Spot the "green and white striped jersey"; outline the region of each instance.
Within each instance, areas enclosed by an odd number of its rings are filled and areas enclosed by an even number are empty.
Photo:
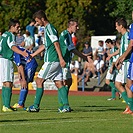
[[[109,70],[112,65],[112,63],[116,61],[116,57],[117,59],[119,55],[116,55],[112,57],[109,61],[109,66],[108,68]],[[110,49],[110,54],[111,54],[117,51],[117,46],[116,48],[115,46]]]
[[[120,47],[120,51],[119,55],[121,56],[127,49],[129,43],[128,36],[128,32],[126,32],[123,36],[122,34]],[[126,58],[127,59],[123,61],[129,61],[130,57],[130,53]]]
[[[45,49],[44,62],[59,62],[59,58],[56,50],[54,44],[54,42],[58,42],[58,35],[57,31],[53,25],[49,23],[50,24],[46,25],[45,30],[45,34],[44,32],[45,38],[45,42],[44,46],[45,44]]]
[[[68,30],[64,30],[60,35],[59,40],[61,48],[62,54],[63,57],[66,63],[69,64],[71,60],[72,56],[71,58],[71,52],[70,51],[74,49],[75,49],[75,47],[72,41],[72,39],[71,35]]]
[[[0,41],[0,55],[2,55],[2,58],[7,58],[5,59],[13,60],[13,50],[10,48],[15,45],[16,45],[15,42],[15,36],[10,32],[7,31],[3,33]]]

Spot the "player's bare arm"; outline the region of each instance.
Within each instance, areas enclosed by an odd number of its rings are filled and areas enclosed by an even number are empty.
[[[40,45],[40,47],[32,54],[30,55],[33,57],[34,57],[40,53],[45,50],[45,46],[44,45]]]
[[[13,45],[11,49],[15,52],[22,55],[22,56],[27,57],[28,57],[28,53],[26,51],[22,51],[19,49],[14,45],[14,47]]]
[[[62,55],[59,43],[58,42],[54,42],[54,45],[58,55],[60,62],[61,67],[65,67],[66,65],[66,63],[63,58]]]

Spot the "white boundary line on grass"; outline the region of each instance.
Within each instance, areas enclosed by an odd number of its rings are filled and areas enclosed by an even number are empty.
[[[6,126],[8,125],[7,124],[6,124],[4,123],[9,123],[8,124],[9,125],[12,126],[19,126],[26,125],[24,126],[29,125],[34,125],[47,124],[51,124],[60,123],[58,124],[63,123],[72,123],[77,122],[75,123],[79,122],[77,123],[86,122],[96,122],[101,121],[99,122],[104,121],[115,121],[119,119],[102,119],[88,120],[89,119],[85,120],[81,119],[82,120],[63,120],[65,121],[62,120],[57,122],[57,121],[52,122],[54,121],[51,122],[50,120],[48,121],[49,120],[45,121],[45,119],[43,120],[46,122],[32,122],[34,121],[30,122],[25,122],[27,121],[22,122],[12,123],[7,122],[3,123],[3,124],[0,124],[0,128],[2,126]],[[131,118],[127,118],[124,120],[131,120]]]

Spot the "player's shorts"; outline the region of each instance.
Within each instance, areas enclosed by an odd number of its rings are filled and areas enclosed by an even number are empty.
[[[119,70],[117,75],[116,76],[115,81],[123,83],[126,83],[127,75],[129,66],[129,62],[123,62],[123,64],[120,70]]]
[[[68,68],[62,68],[63,74],[63,80],[66,80],[72,78],[70,69]]]
[[[133,80],[133,62],[130,62],[128,70],[127,77],[128,79]]]
[[[25,75],[27,83],[32,82],[33,82],[35,73],[36,71],[36,69],[38,65],[36,61],[35,60],[33,61],[28,62],[25,66]]]
[[[2,77],[1,75],[1,81],[4,82],[8,82],[6,81],[13,82],[14,78],[14,69],[12,61],[8,60],[9,59],[0,58],[1,62],[0,64],[1,66],[0,70],[1,68],[1,73]]]
[[[42,78],[46,80],[48,79],[53,80],[63,80],[63,76],[62,69],[59,62],[45,62],[42,67],[38,74],[37,78],[38,76],[38,78]]]
[[[106,79],[111,80],[113,80],[114,81],[116,73],[114,70],[112,74],[111,74],[108,69],[106,76]]]

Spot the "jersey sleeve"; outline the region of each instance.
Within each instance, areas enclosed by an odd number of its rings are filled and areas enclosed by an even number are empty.
[[[58,42],[58,37],[56,29],[51,25],[47,25],[50,27],[48,27],[49,31],[48,29],[48,35],[52,43],[57,42]]]
[[[67,38],[66,36],[65,43],[69,51],[73,50],[74,49],[75,49],[74,43],[72,42],[72,38],[70,34],[66,34]]]
[[[7,42],[7,43],[10,48],[10,50],[12,46],[16,45],[15,40],[15,36],[12,34],[8,37]]]

